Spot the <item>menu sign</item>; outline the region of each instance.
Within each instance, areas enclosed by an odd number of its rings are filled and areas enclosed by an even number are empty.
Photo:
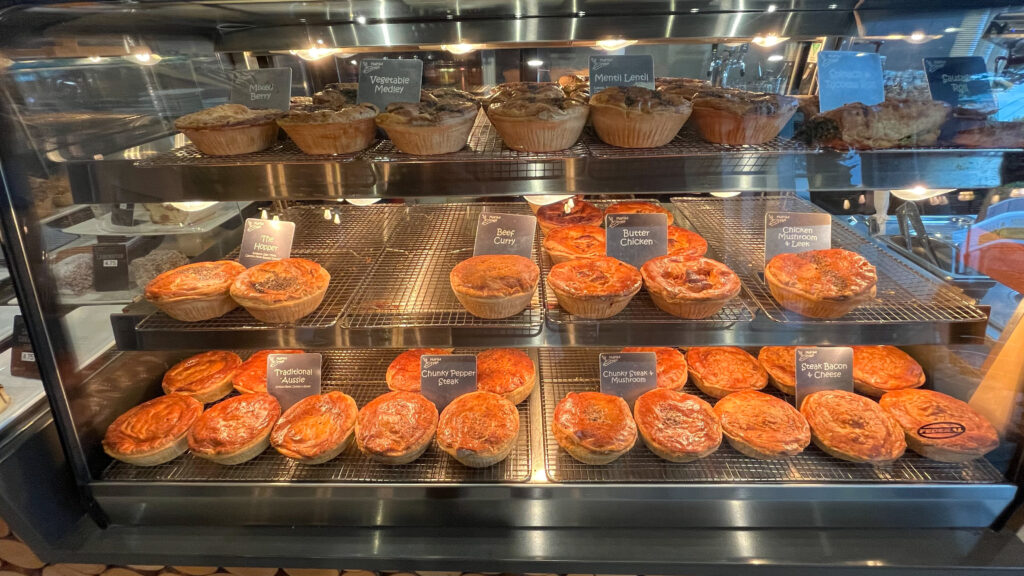
[[[532,257],[532,250],[536,226],[536,217],[529,215],[521,215],[490,213],[485,212],[479,215],[474,251],[474,256],[493,254],[509,254],[522,256],[528,258]]]
[[[13,320],[13,330],[10,369],[11,375],[26,378],[39,378],[40,376],[33,347],[27,331],[26,323],[21,315],[16,315]]]
[[[250,218],[245,221],[243,236],[239,254],[239,262],[247,268],[265,262],[289,258],[295,231],[295,222]]]
[[[590,57],[589,72],[591,93],[595,94],[608,87],[617,86],[639,86],[653,90],[655,86],[653,60],[652,55],[603,55]]]
[[[632,352],[628,353],[603,353],[599,355],[600,379],[600,389],[602,393],[623,397],[631,407],[639,396],[657,386],[657,369],[656,354],[652,352]]]
[[[270,109],[287,111],[290,107],[292,69],[288,68],[269,68],[256,70],[242,70],[233,72],[231,77],[232,85],[230,99],[231,103],[244,105],[252,109]]]
[[[127,246],[121,242],[113,244],[97,244],[92,247],[93,256],[94,288],[98,292],[127,290],[129,286],[129,276]]]
[[[304,398],[321,394],[321,378],[322,358],[320,353],[303,353],[299,354],[272,354],[267,357],[267,391],[280,402],[282,410],[286,410]]]
[[[932,100],[944,101],[954,107],[966,106],[989,110],[994,110],[996,105],[992,92],[984,59],[978,55],[970,57],[924,58],[923,60]]]
[[[638,268],[650,259],[667,254],[667,216],[663,214],[610,214],[605,216],[606,238],[606,255],[627,263]]]
[[[826,390],[841,390],[853,392],[853,350],[849,347],[802,347],[795,350],[796,358],[796,407],[800,407],[804,398],[815,392]]]
[[[818,56],[819,105],[821,113],[851,103],[858,102],[868,105],[880,104],[885,98],[881,61],[879,54],[847,51],[821,51]]]
[[[418,59],[368,59],[361,60],[359,67],[358,101],[372,103],[382,111],[386,109],[387,105],[394,102],[419,102],[423,71],[423,62]]]
[[[111,225],[130,227],[135,225],[134,217],[135,207],[133,203],[119,203],[113,205],[111,213]]]
[[[805,213],[767,212],[765,216],[765,264],[778,254],[785,253],[792,253],[831,248],[831,216],[825,213]]]
[[[451,355],[421,355],[421,394],[436,405],[439,411],[444,409],[451,401],[460,396],[477,390],[477,363],[476,356],[471,354]]]

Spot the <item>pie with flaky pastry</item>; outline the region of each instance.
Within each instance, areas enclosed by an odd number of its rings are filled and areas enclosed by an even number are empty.
[[[271,445],[280,453],[286,457],[310,465],[324,463],[338,456],[350,443],[355,425],[358,409],[355,400],[346,394],[336,391],[332,391],[325,394],[315,395],[304,398],[286,410],[277,421],[273,428],[270,439]]]
[[[604,211],[589,202],[574,200],[571,204],[562,202],[541,206],[537,211],[536,215],[543,234],[549,233],[557,227],[580,225],[600,226],[603,222]]]
[[[767,373],[771,384],[785,394],[796,395],[796,351],[799,346],[765,346],[758,352],[758,361]]]
[[[722,431],[719,418],[710,404],[696,396],[659,387],[643,394],[635,401],[634,418],[640,435],[649,449],[661,458],[673,462],[687,462],[707,456],[717,450],[722,441]]]
[[[633,448],[637,437],[637,427],[626,401],[620,397],[593,391],[580,392],[570,392],[557,405],[554,412],[552,427],[553,434],[558,444],[575,459],[586,464],[609,464]]]
[[[234,261],[217,261],[189,264],[161,273],[147,284],[145,290],[145,298],[171,317],[181,321],[192,322],[206,320],[218,317],[237,307],[237,303],[229,296],[229,288],[237,276],[246,270],[244,266]]]
[[[870,300],[875,296],[877,279],[875,267],[859,254],[841,249],[827,249],[793,253],[783,253],[772,258],[765,267],[764,276],[773,297],[785,308],[809,317],[827,319],[838,318],[850,312],[857,306]]]
[[[399,354],[388,366],[385,377],[388,388],[395,391],[420,392],[421,388],[421,357],[425,355],[448,355],[452,353],[452,349],[428,348],[406,350]]]
[[[695,232],[676,226],[668,226],[667,237],[668,242],[667,249],[667,255],[677,255],[695,258],[704,256],[708,249],[708,243],[704,238]]]
[[[491,466],[507,458],[514,446],[519,433],[520,423],[519,412],[512,402],[500,395],[489,392],[477,391],[459,396],[445,407],[439,418],[436,439],[439,447],[464,465],[475,468]]]
[[[642,278],[639,271],[632,266],[614,258],[603,256],[572,259],[552,266],[547,277],[547,285],[555,294],[559,304],[570,313],[585,318],[601,319],[610,317],[622,311],[642,286]]]
[[[121,415],[108,427],[102,443],[105,453],[118,460],[140,466],[151,466],[168,462],[183,453],[187,448],[187,435],[189,430],[202,413],[204,407],[199,401],[184,395],[173,394],[156,398],[134,407]]]
[[[714,409],[720,418],[723,433],[733,448],[748,456],[759,459],[773,459],[789,457],[800,453],[811,443],[811,433],[808,423],[802,414],[783,399],[758,391],[748,390],[729,394],[715,404]]]
[[[992,424],[965,402],[944,394],[930,390],[916,389],[889,391],[879,401],[882,409],[895,418],[904,431],[907,443],[912,450],[928,458],[944,462],[963,462],[978,458],[995,449],[999,444],[999,436]]]
[[[490,349],[477,354],[477,384],[478,390],[490,392],[503,396],[514,404],[519,404],[527,398],[536,386],[537,378],[537,371],[533,361],[523,350],[513,349]]]
[[[239,275],[232,284],[230,290],[231,297],[257,319],[269,323],[282,323],[293,322],[313,312],[323,300],[330,282],[330,274],[316,262],[301,258],[286,258],[255,265]]]
[[[741,348],[735,347],[695,347],[688,350],[686,356],[694,383],[701,391],[715,398],[721,398],[738,391],[749,390],[761,390],[767,385],[768,376],[765,370],[755,358]]]
[[[230,393],[232,388],[231,382],[236,371],[243,363],[238,355],[227,351],[209,351],[186,358],[173,366],[163,375],[162,388],[166,394],[181,394],[189,396],[204,404],[218,400]]]
[[[683,390],[688,378],[688,365],[684,354],[676,348],[666,347],[626,347],[620,351],[625,353],[638,352],[651,352],[656,354],[657,387],[673,390]]]
[[[921,387],[925,383],[926,377],[922,368],[909,354],[893,346],[853,346],[853,371],[854,387],[857,392],[877,398],[890,391]]]
[[[459,262],[450,273],[450,285],[457,298],[469,313],[479,317],[491,319],[505,318],[519,313],[530,306],[539,281],[540,271],[536,263],[532,260],[523,256],[502,254],[503,255],[479,255]]]
[[[813,441],[821,449],[834,457],[850,461],[877,464],[892,462],[902,456],[907,446],[903,429],[897,420],[873,400],[854,393],[840,390],[823,390],[804,397],[800,410],[811,427]]]
[[[393,391],[376,398],[368,403],[359,411],[355,429],[355,438],[360,451],[375,461],[393,465],[407,464],[417,459],[426,451],[435,435],[439,416],[435,405],[420,394],[406,391]]]
[[[699,319],[714,315],[739,293],[741,284],[738,276],[725,264],[711,259],[677,254],[669,254],[646,261],[641,268],[645,286],[653,301],[658,308],[674,316],[687,319]]]
[[[272,354],[301,354],[303,350],[285,349],[274,349],[272,350],[264,350],[253,353],[248,359],[244,361],[236,371],[232,379],[233,388],[241,393],[267,392],[267,357]]]
[[[553,263],[558,264],[575,258],[584,257],[604,256],[606,252],[606,234],[604,229],[595,225],[571,225],[553,229],[545,235],[543,245]]]
[[[232,397],[213,406],[203,413],[189,432],[188,441],[190,450],[197,456],[224,465],[234,465],[250,460],[264,451],[270,444],[271,431],[281,415],[280,403],[268,393],[253,393]]]

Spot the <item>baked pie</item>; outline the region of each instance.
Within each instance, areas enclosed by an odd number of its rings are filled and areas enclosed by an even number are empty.
[[[456,152],[466,146],[480,106],[470,94],[452,89],[422,90],[420,102],[397,102],[389,104],[384,112],[376,117],[376,125],[383,129],[398,150],[407,154],[420,155],[432,155]]]
[[[877,277],[875,267],[859,254],[841,249],[827,249],[777,255],[768,262],[764,271],[765,280],[772,295],[782,307],[808,317],[830,319],[842,317],[859,305],[873,299],[876,293]]]
[[[348,154],[367,148],[374,140],[376,133],[376,125],[374,120],[378,111],[372,104],[363,104],[335,109],[317,109],[291,110],[285,117],[277,119],[277,123],[304,153],[314,155]]]
[[[490,107],[518,99],[537,99],[556,100],[565,98],[565,93],[563,89],[558,83],[548,82],[511,82],[500,84],[494,87],[483,102],[489,111]]]
[[[763,389],[768,384],[768,374],[758,361],[747,352],[737,347],[694,347],[687,351],[686,358],[694,384],[706,394],[715,398],[721,398],[738,391]]]
[[[536,215],[543,234],[547,234],[559,227],[582,225],[599,226],[603,223],[604,212],[599,208],[588,202],[584,201],[574,200],[571,206],[564,202],[545,205],[538,209]]]
[[[483,318],[494,319],[510,317],[519,313],[529,307],[536,291],[540,273],[539,268],[533,260],[519,255],[479,255],[459,262],[450,273],[450,284],[457,298],[470,314]]]
[[[885,411],[875,401],[851,392],[836,390],[823,390],[804,397],[800,410],[810,425],[814,443],[825,452],[837,458],[854,462],[881,464],[892,462],[902,456],[906,448],[904,430],[896,419]]]
[[[623,398],[598,392],[570,392],[556,406],[553,417],[552,430],[557,443],[575,459],[583,463],[596,465],[609,464],[632,449],[637,439],[637,427],[627,403]]]
[[[284,456],[304,464],[314,465],[324,463],[338,456],[349,444],[352,438],[358,410],[355,400],[346,394],[335,390],[324,394],[309,396],[299,401],[283,413],[274,426],[271,435],[271,445]]]
[[[107,429],[102,442],[105,453],[120,461],[139,466],[154,466],[170,461],[186,451],[188,431],[203,412],[203,405],[198,401],[185,395],[171,394],[150,400],[132,408],[115,419]]]
[[[631,148],[648,148],[661,146],[670,142],[690,116],[691,104],[687,99],[677,94],[650,90],[642,87],[626,87],[616,86],[607,88],[590,97],[591,119],[598,137],[604,142],[613,146]]]
[[[331,278],[329,273],[317,263],[303,258],[286,258],[255,265],[239,275],[232,284],[230,290],[231,297],[257,319],[267,323],[284,323],[293,322],[313,312],[323,301]]]
[[[664,214],[667,219],[667,224],[671,226],[673,223],[673,215],[670,211],[656,203],[652,202],[638,201],[621,201],[608,206],[605,210],[605,215],[614,214]]]
[[[755,145],[767,142],[778,136],[797,110],[797,100],[789,96],[753,92],[724,88],[705,88],[697,93],[692,100],[693,109],[692,122],[700,135],[709,142],[728,145]]]
[[[656,91],[679,95],[686,99],[691,101],[698,92],[711,87],[711,83],[705,80],[701,80],[682,77],[656,77],[655,82]]]
[[[688,367],[685,355],[676,348],[666,347],[626,347],[620,351],[625,353],[640,352],[651,352],[656,354],[657,387],[672,390],[683,390],[688,378]]]
[[[439,447],[464,465],[475,468],[489,467],[505,459],[511,453],[519,433],[520,423],[519,412],[513,403],[500,395],[489,392],[478,391],[459,396],[445,407],[439,418],[437,430],[437,442]]]
[[[860,393],[877,398],[890,391],[921,387],[925,383],[926,377],[922,368],[910,355],[893,346],[853,346],[853,377],[855,390]]]
[[[537,380],[537,371],[533,361],[523,350],[513,349],[490,349],[477,354],[477,384],[478,390],[495,393],[504,397],[514,404],[518,404],[527,399],[535,387]]]
[[[793,456],[802,452],[811,443],[811,432],[807,421],[804,416],[786,401],[762,392],[748,390],[729,394],[715,404],[714,409],[720,420],[723,432],[732,447],[745,455],[759,459],[775,459]]]
[[[805,122],[803,130],[808,139],[836,149],[883,149],[905,147],[931,146],[937,142],[942,127],[950,117],[951,109],[947,103],[933,100],[888,99],[881,103],[870,106],[858,102],[845,105],[815,116]]]
[[[435,434],[439,417],[435,405],[417,392],[393,391],[378,397],[368,403],[359,411],[355,428],[355,438],[360,451],[373,460],[392,465],[408,464],[421,456],[429,446]]]
[[[421,389],[421,357],[425,355],[448,355],[452,353],[452,349],[426,348],[407,350],[399,354],[388,366],[385,377],[388,388],[397,391],[403,391],[419,393]]]
[[[505,145],[514,150],[530,152],[550,152],[567,149],[574,145],[579,138],[588,118],[589,108],[587,104],[577,100],[565,98],[561,89],[555,86],[558,97],[547,97],[534,95],[514,97],[504,101],[491,103],[487,110],[487,117],[500,135]]]
[[[1024,122],[1016,121],[1012,122],[987,122],[981,125],[961,130],[953,136],[952,143],[958,146],[969,148],[1013,148],[1017,149],[1024,148]]]
[[[963,401],[935,391],[907,389],[888,392],[878,401],[883,410],[896,419],[904,431],[906,441],[910,448],[924,457],[943,462],[964,462],[981,457],[999,446],[999,435],[990,422]]]
[[[238,355],[227,351],[208,351],[187,358],[177,363],[164,374],[162,381],[162,389],[167,394],[183,394],[205,404],[219,400],[232,391],[232,379],[242,362]]]
[[[669,226],[667,236],[667,255],[677,255],[692,258],[704,257],[708,249],[708,243],[704,238],[695,232],[676,226]]]
[[[606,234],[604,229],[598,226],[590,225],[571,225],[553,229],[545,235],[543,245],[554,264],[581,257],[605,256],[606,251]]]
[[[711,405],[696,396],[660,387],[642,394],[635,402],[634,413],[636,425],[640,435],[647,447],[660,458],[672,462],[689,462],[709,455],[717,450],[722,440],[722,430],[719,419]]]
[[[224,465],[235,465],[252,459],[264,451],[270,444],[271,431],[281,415],[280,403],[268,393],[254,393],[236,396],[225,400],[213,406],[201,415],[189,432],[188,441],[190,450],[197,456]]]
[[[570,313],[585,318],[601,319],[610,317],[622,311],[633,297],[640,290],[642,283],[640,272],[632,266],[611,257],[599,256],[597,257],[579,258],[556,264],[550,269],[547,279],[547,285],[554,293],[560,306]]]
[[[714,315],[739,293],[741,285],[739,278],[729,267],[717,261],[701,257],[692,257],[682,254],[669,254],[649,260],[641,267],[644,284],[653,301],[658,308],[674,316],[686,319],[701,319]]]
[[[257,152],[270,147],[277,141],[278,127],[274,120],[284,115],[283,111],[250,109],[242,104],[224,104],[182,116],[175,121],[175,128],[182,131],[202,153],[210,155],[233,155]]]
[[[243,394],[248,393],[267,392],[267,357],[272,354],[301,354],[303,350],[286,349],[274,350],[264,350],[253,353],[250,357],[241,364],[232,377],[232,384],[235,390]]]
[[[175,319],[188,322],[202,321],[218,317],[237,307],[237,303],[229,295],[230,286],[237,276],[246,270],[244,266],[234,261],[217,261],[189,264],[161,273],[147,284],[144,291],[146,299],[168,315]]]
[[[771,384],[780,391],[789,395],[796,395],[796,351],[799,346],[766,346],[761,348],[758,354],[758,361],[767,373]]]

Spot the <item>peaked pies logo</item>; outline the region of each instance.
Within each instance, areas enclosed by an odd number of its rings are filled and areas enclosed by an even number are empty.
[[[797,357],[800,362],[804,362],[816,358],[817,354],[817,350],[811,349],[797,349]]]
[[[265,225],[266,221],[264,220],[259,220],[251,219],[246,221],[246,231],[249,232],[261,229]]]
[[[621,357],[620,355],[604,355],[602,361],[602,367],[607,367],[620,361]]]
[[[373,72],[382,68],[383,63],[378,61],[363,61],[362,72],[365,73],[369,73]]]
[[[609,58],[595,58],[592,63],[591,70],[596,72],[602,69],[611,65],[613,60]]]
[[[286,361],[286,358],[282,357],[273,357],[272,356],[270,365],[273,369],[274,368],[282,364]]]
[[[933,73],[938,70],[942,68],[946,65],[946,59],[927,59],[925,63],[928,73]]]
[[[425,358],[422,360],[423,364],[423,369],[427,369],[437,365],[441,360],[441,358]]]
[[[790,214],[768,214],[768,222],[769,226],[776,226],[783,223],[787,222],[790,218]]]
[[[492,224],[501,220],[501,215],[494,215],[482,214],[480,224],[483,225],[488,225]]]
[[[608,227],[618,227],[624,225],[628,220],[628,216],[609,216],[607,223]]]

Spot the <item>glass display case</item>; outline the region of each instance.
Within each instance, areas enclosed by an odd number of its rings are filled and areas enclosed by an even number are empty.
[[[1023,11],[1012,2],[755,0],[383,2],[96,2],[13,4],[0,9],[0,151],[5,251],[63,451],[58,468],[71,476],[82,517],[73,531],[39,530],[38,546],[59,558],[150,564],[149,558],[185,555],[197,564],[337,566],[340,557],[384,568],[415,559],[440,569],[697,573],[768,566],[789,574],[831,567],[960,568],[964,573],[1024,566],[1020,505],[1024,258],[1024,92],[1020,40]],[[215,349],[228,365],[213,396],[187,393],[213,407],[245,397],[237,364],[263,349],[320,353],[322,391],[348,394],[360,410],[391,389],[396,356],[420,348],[475,356],[489,349],[518,348],[529,359],[537,385],[516,410],[505,458],[488,467],[467,467],[437,440],[411,463],[381,462],[358,438],[333,458],[313,466],[270,446],[230,466],[203,457],[193,432],[178,431],[174,457],[129,464],[103,439],[119,415],[172,391],[186,359]],[[717,438],[709,450],[667,460],[629,404],[620,424],[633,433],[619,458],[590,464],[566,447],[591,442],[584,422],[566,433],[557,412],[580,393],[602,390],[602,358],[628,347],[660,347],[684,361],[680,401],[705,408]],[[507,259],[487,272],[481,286],[504,294],[530,284],[514,313],[482,314],[457,289],[485,214],[538,215],[520,277]],[[250,281],[261,304],[245,304],[239,260],[248,227],[278,228],[295,223],[289,254],[330,277],[318,290],[293,277]],[[595,269],[613,226],[602,216],[637,210],[664,214],[662,257]],[[367,63],[381,59],[422,63],[422,103],[364,106]],[[590,90],[595,56],[649,56],[654,68],[637,87]],[[191,291],[175,273],[207,261],[199,283],[234,270],[218,290],[219,314],[175,313],[167,303]],[[290,112],[238,108],[238,73],[285,71],[272,93],[291,99]],[[793,367],[801,349],[855,348],[834,384]],[[350,145],[355,136],[338,127],[359,115],[366,140],[354,150],[315,151],[295,127],[334,127],[332,146]],[[262,316],[268,293],[317,292],[308,311],[298,317]],[[778,369],[800,372],[796,391],[841,387],[837,409],[800,404]],[[609,314],[572,304],[625,277],[635,289],[600,295],[629,301]],[[753,433],[730,427],[727,403],[784,405],[754,417]],[[796,446],[773,451],[759,443],[786,433],[782,413],[798,420]],[[934,391],[913,396],[920,422],[898,412],[900,389]],[[551,236],[559,224],[578,225],[568,258]],[[424,149],[399,136],[407,126],[432,131]],[[545,145],[570,115],[579,121],[562,145]],[[879,64],[874,72],[834,62],[844,55]],[[220,440],[233,443],[263,425],[249,422]],[[697,423],[662,423],[689,439]],[[770,347],[782,347],[782,368],[769,363]],[[574,296],[565,275],[589,286]],[[813,223],[783,227],[791,216]]]

